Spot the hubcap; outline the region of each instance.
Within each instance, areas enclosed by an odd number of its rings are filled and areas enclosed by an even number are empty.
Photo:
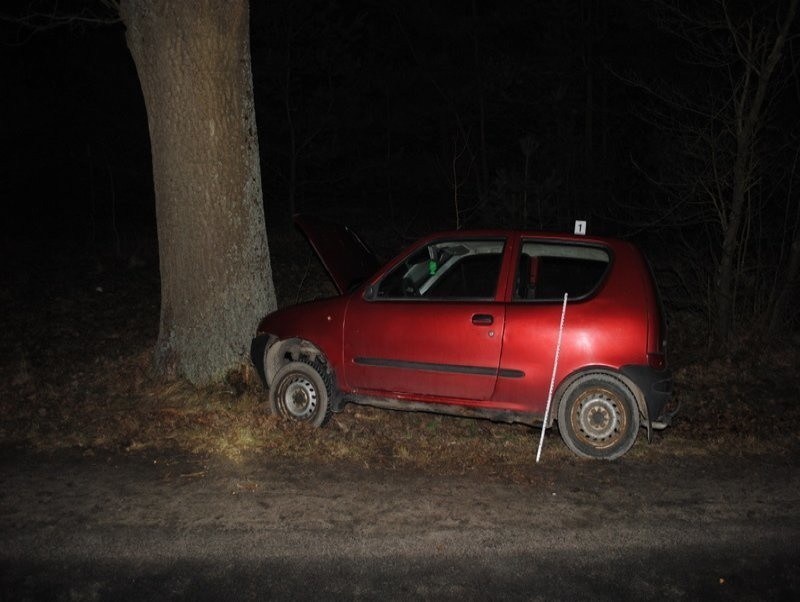
[[[312,416],[317,406],[318,399],[316,389],[313,383],[303,376],[296,376],[286,384],[282,398],[284,407],[290,416],[294,418],[304,420]]]

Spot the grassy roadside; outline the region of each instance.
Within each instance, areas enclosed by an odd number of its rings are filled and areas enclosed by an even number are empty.
[[[3,294],[2,361],[0,365],[0,444],[46,450],[71,449],[127,451],[176,449],[199,454],[222,455],[234,459],[253,454],[263,456],[265,460],[299,458],[312,462],[347,462],[367,467],[416,468],[449,473],[473,471],[525,476],[533,466],[540,430],[527,427],[417,413],[388,412],[350,405],[321,431],[280,421],[264,412],[264,391],[251,369],[232,375],[222,385],[198,390],[182,382],[162,383],[149,376],[150,351],[155,340],[158,314],[158,282],[151,273],[125,270],[52,287],[49,294],[32,303],[19,289],[7,288]],[[707,361],[700,354],[683,348],[673,352],[677,394],[683,408],[674,426],[656,435],[651,445],[642,436],[627,457],[648,460],[666,456],[767,454],[779,458],[795,458],[800,450],[795,430],[800,423],[796,386],[800,352],[796,344],[770,348],[750,348],[731,359]],[[575,461],[553,430],[546,436],[544,462]]]

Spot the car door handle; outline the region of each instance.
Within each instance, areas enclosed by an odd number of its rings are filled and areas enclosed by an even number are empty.
[[[472,317],[472,325],[493,325],[493,316],[488,314],[474,314]]]

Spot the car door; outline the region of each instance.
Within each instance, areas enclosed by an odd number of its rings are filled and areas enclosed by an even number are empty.
[[[348,307],[344,329],[345,372],[348,385],[353,389],[414,396],[431,396],[486,401],[492,395],[497,379],[505,321],[505,304],[498,298],[501,294],[501,275],[506,273],[503,259],[504,241],[500,239],[437,240],[415,251],[372,288],[371,294],[353,299]]]
[[[501,378],[495,393],[505,406],[516,411],[544,414],[561,328],[564,294],[568,295],[562,341],[559,351],[557,381],[583,366],[607,364],[625,344],[621,331],[614,326],[615,315],[625,313],[624,300],[617,300],[614,308],[609,308],[605,299],[595,297],[607,277],[611,260],[610,252],[600,245],[568,241],[528,239],[523,238],[517,256],[517,263],[511,300],[507,308],[505,333],[501,361],[501,374],[522,374],[519,378]]]

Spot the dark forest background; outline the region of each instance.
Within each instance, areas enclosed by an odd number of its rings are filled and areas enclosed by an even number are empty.
[[[776,36],[790,2],[714,2],[682,5],[617,0],[465,2],[355,0],[251,1],[252,58],[266,213],[271,246],[295,244],[287,236],[293,212],[311,212],[353,225],[385,258],[415,237],[439,229],[502,227],[571,231],[574,219],[588,219],[590,233],[634,239],[649,255],[671,312],[690,311],[710,327],[717,304],[716,281],[736,178],[735,159],[742,150],[735,113],[745,71]],[[0,141],[0,197],[4,202],[2,270],[10,287],[24,274],[47,274],[78,265],[92,271],[104,262],[158,267],[147,121],[142,96],[121,25],[76,21],[66,26],[32,28],[0,20]],[[795,17],[771,80],[747,161],[743,221],[735,237],[732,333],[785,332],[797,329],[798,193],[800,83],[795,65],[800,60]],[[13,17],[23,15],[26,4],[4,10]]]

